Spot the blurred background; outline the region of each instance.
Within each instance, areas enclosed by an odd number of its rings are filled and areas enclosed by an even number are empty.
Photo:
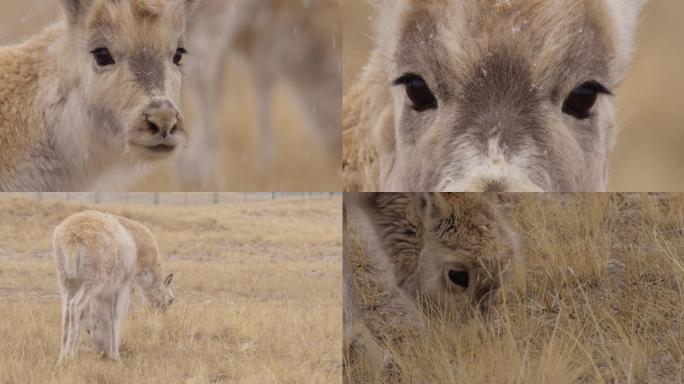
[[[332,191],[341,190],[339,168],[342,148],[329,145],[339,134],[341,99],[340,71],[341,39],[340,0],[231,0],[205,0],[186,38],[197,46],[187,46],[190,54],[186,60],[183,110],[188,121],[196,124],[198,115],[207,110],[214,111],[213,121],[205,119],[216,132],[196,135],[199,141],[211,142],[216,148],[216,153],[200,148],[186,165],[181,159],[162,165],[163,171],[156,172],[130,189],[138,191],[196,190],[265,191]],[[3,0],[0,6],[0,45],[16,44],[29,38],[60,17],[59,0]],[[259,64],[268,63],[270,68],[260,68],[272,78],[270,116],[260,116],[259,106],[264,104],[264,96],[257,92],[254,80],[262,74],[254,70],[255,59]],[[247,22],[235,28],[236,42],[222,55],[214,54],[224,48],[212,46],[218,35],[223,36],[235,18]],[[195,77],[205,75],[214,64],[220,67],[214,79],[204,79],[219,91],[218,99],[205,89],[193,89],[201,95],[190,94],[189,84],[197,82]],[[270,120],[275,134],[271,160],[266,156],[260,130],[264,119]],[[201,180],[183,177],[209,171],[209,177]],[[207,100],[216,103],[205,109]],[[208,60],[222,60],[219,65]],[[192,108],[187,101],[194,97]]]
[[[684,51],[681,40],[684,35],[684,25],[681,21],[681,16],[684,11],[684,3],[680,0],[652,0],[646,7],[637,36],[635,60],[629,77],[616,91],[621,127],[614,153],[611,158],[609,190],[616,191],[684,191],[684,97],[681,92],[684,87]],[[347,89],[358,76],[372,46],[372,39],[370,27],[374,17],[366,0],[345,0],[343,6],[343,90]]]

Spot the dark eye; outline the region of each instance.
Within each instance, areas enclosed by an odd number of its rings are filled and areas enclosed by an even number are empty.
[[[448,275],[450,282],[465,289],[467,289],[469,285],[469,276],[468,272],[461,270],[449,270]]]
[[[403,85],[405,88],[407,96],[411,101],[412,105],[411,106],[415,111],[420,112],[433,109],[437,109],[438,105],[437,101],[434,95],[423,78],[414,74],[407,74],[402,76],[393,82],[394,85]]]
[[[99,47],[101,48],[97,48],[91,52],[97,64],[102,67],[116,64],[110,53],[108,49],[104,47]]]
[[[179,65],[180,65],[182,59],[184,54],[188,53],[187,52],[184,48],[180,47],[179,47],[176,52],[173,59],[174,64]]]
[[[591,111],[597,100],[598,94],[612,94],[604,86],[594,81],[588,81],[576,87],[565,100],[562,109],[563,112],[579,119],[586,119],[590,117]]]

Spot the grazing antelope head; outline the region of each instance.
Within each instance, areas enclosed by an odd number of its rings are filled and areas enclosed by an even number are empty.
[[[362,79],[375,81],[368,86],[384,88],[383,94],[367,97],[386,98],[386,103],[370,100],[367,104],[382,104],[383,109],[371,115],[381,117],[389,110],[390,118],[378,119],[373,138],[381,141],[379,158],[385,159],[380,175],[380,191],[600,191],[606,188],[608,158],[613,147],[616,130],[616,114],[612,95],[626,73],[632,49],[632,36],[639,11],[645,0],[472,0],[442,1],[384,0],[378,6],[377,47]]]
[[[426,302],[443,308],[459,308],[465,305],[474,304],[484,308],[491,294],[498,289],[509,274],[518,257],[517,238],[499,215],[495,206],[484,196],[457,193],[387,194],[379,193],[362,198],[364,208],[379,238],[380,246],[394,268],[394,277],[398,285],[417,298],[427,299]]]
[[[166,157],[187,140],[187,134],[183,122],[183,116],[178,108],[181,83],[180,65],[185,54],[184,36],[187,16],[199,0],[61,0],[67,23],[67,34],[63,43],[66,49],[61,60],[63,69],[70,73],[65,79],[64,87],[75,87],[79,100],[77,108],[86,109],[89,126],[99,127],[95,132],[88,132],[105,145],[115,141],[115,149],[129,155],[134,159],[151,160]]]
[[[418,235],[421,246],[417,267],[417,273],[420,292],[436,302],[451,307],[464,301],[481,306],[485,304],[491,293],[497,290],[510,273],[513,263],[517,257],[517,241],[509,228],[501,221],[494,206],[489,202],[478,197],[459,194],[435,194],[418,194],[414,205],[418,218]]]
[[[139,283],[143,291],[143,295],[154,310],[165,311],[172,303],[174,299],[174,296],[171,290],[170,285],[173,279],[173,273],[166,276],[162,282],[161,278],[161,274],[146,268],[141,274],[139,278]]]

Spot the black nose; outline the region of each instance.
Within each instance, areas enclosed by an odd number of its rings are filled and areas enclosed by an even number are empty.
[[[148,106],[144,112],[144,116],[149,130],[154,135],[158,134],[164,139],[175,132],[181,122],[180,114],[170,101],[166,100],[153,100]]]

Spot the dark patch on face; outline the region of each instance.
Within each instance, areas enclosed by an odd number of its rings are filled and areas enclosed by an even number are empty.
[[[506,185],[503,181],[499,180],[491,180],[486,183],[484,190],[486,192],[504,192],[508,189]]]
[[[525,143],[531,141],[543,147],[543,122],[538,119],[541,99],[532,78],[529,63],[524,59],[508,52],[504,49],[495,49],[486,54],[481,62],[473,66],[472,74],[457,96],[461,112],[454,130],[454,135],[470,134],[481,148],[483,153],[487,153],[489,140],[496,136],[500,136],[500,147],[506,156],[517,153]]]
[[[164,63],[162,59],[153,52],[145,49],[143,49],[131,57],[130,64],[131,71],[133,72],[136,82],[142,87],[146,94],[151,94],[155,90],[163,90],[165,80]]]

